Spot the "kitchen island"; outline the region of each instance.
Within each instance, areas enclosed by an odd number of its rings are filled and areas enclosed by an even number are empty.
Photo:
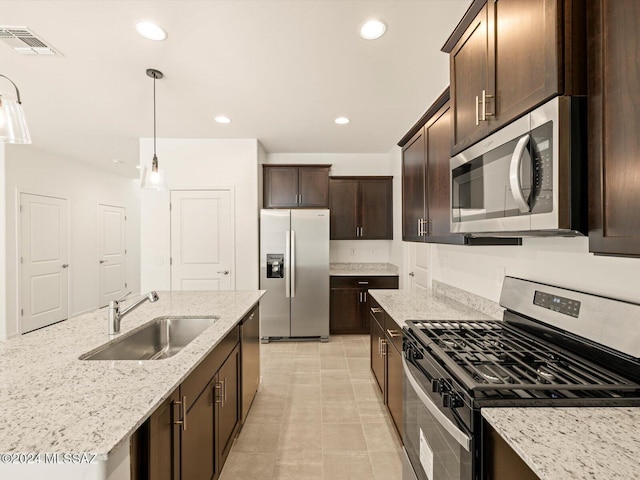
[[[154,304],[145,304],[122,319],[120,336],[160,316],[216,316],[220,318],[173,357],[154,361],[90,361],[77,359],[82,355],[110,341],[107,331],[107,309],[97,310],[0,344],[0,478],[97,479],[128,479],[130,474],[129,461],[129,438],[167,397],[179,385],[258,302],[264,291],[222,291],[218,292],[158,292],[160,299]]]

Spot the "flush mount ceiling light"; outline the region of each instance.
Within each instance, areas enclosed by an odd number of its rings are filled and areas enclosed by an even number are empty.
[[[350,119],[346,117],[337,117],[334,121],[336,124],[341,125],[345,125],[349,123],[350,121]]]
[[[4,75],[0,74],[0,77],[4,78],[12,84],[15,90],[15,97],[7,93],[0,92],[0,139],[8,143],[17,144],[32,144],[31,139],[22,106],[20,94],[18,88],[14,82]]]
[[[156,80],[164,78],[162,72],[154,69],[147,69],[146,74],[153,79],[153,148],[154,152],[152,160],[152,166],[150,170],[145,166],[142,172],[142,180],[141,189],[162,191],[167,189],[166,178],[164,170],[160,170],[158,166],[158,161],[156,153],[156,90],[155,88]]]
[[[231,119],[229,117],[221,115],[222,116],[216,116],[215,119],[216,122],[222,124],[227,124],[231,123]]]
[[[367,21],[360,26],[360,36],[364,39],[371,40],[380,38],[386,31],[387,27],[385,22],[377,19],[372,19]]]
[[[150,40],[157,41],[161,41],[166,39],[167,35],[166,31],[156,24],[150,21],[142,21],[137,23],[135,27],[137,32],[142,36]]]

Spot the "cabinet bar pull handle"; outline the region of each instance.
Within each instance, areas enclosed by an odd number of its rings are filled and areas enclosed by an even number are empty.
[[[389,336],[393,338],[400,337],[401,335],[397,330],[393,330],[387,329],[387,332]]]
[[[476,96],[475,99],[475,125],[478,126],[479,126],[479,104],[480,100],[478,96]]]
[[[359,281],[358,284],[361,285],[367,285],[370,283],[367,281]]]
[[[223,381],[223,399],[222,406],[223,408],[227,400],[227,396],[226,381],[226,376]]]
[[[364,302],[368,301],[367,300],[367,292],[363,292],[364,294]]]
[[[222,403],[222,383],[220,382],[216,382],[213,388],[214,398],[214,403]],[[217,393],[219,388],[219,396]]]
[[[374,313],[381,313],[382,311],[382,309],[377,307],[371,307],[371,312]]]
[[[383,357],[386,356],[386,344],[387,344],[386,340],[382,339],[381,338],[382,354]]]
[[[486,122],[487,118],[487,117],[491,117],[495,115],[492,113],[487,113],[486,104],[486,99],[489,98],[493,98],[493,95],[488,95],[484,89],[482,92],[482,116],[481,120]]]
[[[180,420],[174,421],[174,424],[182,426],[182,430],[185,431],[187,430],[187,416],[186,405],[187,403],[186,396],[183,396],[181,401],[175,401],[174,404],[179,405],[180,405],[180,411],[182,419],[183,420]]]
[[[378,339],[378,352],[379,356],[382,356],[382,348],[381,343],[382,339],[380,336]]]

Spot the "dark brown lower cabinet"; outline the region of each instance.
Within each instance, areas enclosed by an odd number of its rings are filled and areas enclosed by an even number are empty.
[[[368,334],[370,330],[369,317],[367,308],[369,289],[397,289],[399,282],[398,276],[371,276],[367,277],[357,276],[332,276],[330,280],[330,334]]]
[[[131,438],[131,471],[133,480],[215,480],[219,476],[240,424],[241,404],[240,372],[241,364],[239,337],[239,327],[233,329],[160,406]]]
[[[371,349],[370,353],[372,373],[382,393],[385,404],[393,423],[400,438],[402,437],[403,390],[402,379],[402,331],[395,322],[379,305],[374,299],[370,298],[367,306],[370,319],[370,341]]]
[[[493,428],[485,422],[483,426],[484,434],[484,447],[486,452],[487,476],[488,480],[540,480],[538,476],[530,469],[522,459]]]

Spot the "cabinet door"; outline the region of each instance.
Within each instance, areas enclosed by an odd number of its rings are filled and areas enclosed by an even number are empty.
[[[218,383],[221,387],[219,402],[217,404],[216,421],[217,427],[216,446],[218,465],[220,470],[228,455],[232,445],[239,422],[239,372],[240,364],[239,351],[239,346],[236,347],[219,370],[217,377]]]
[[[640,255],[640,192],[640,135],[640,71],[638,67],[638,53],[640,49],[640,35],[637,21],[640,16],[640,2],[633,0],[597,0],[589,3],[588,19],[589,91],[589,185],[590,215],[589,250],[594,253],[633,256]]]
[[[300,207],[311,208],[329,208],[329,202],[328,168],[322,167],[299,167],[298,174],[299,197],[298,204]]]
[[[368,314],[371,315],[370,322],[371,327],[370,334],[370,349],[371,369],[379,388],[384,394],[385,376],[385,361],[382,353],[383,349],[384,333],[382,328],[375,319],[371,313]]]
[[[387,407],[397,431],[401,437],[402,434],[402,421],[403,387],[402,380],[403,376],[402,357],[401,353],[397,351],[393,344],[391,339],[387,338],[384,348],[387,366],[386,375],[386,389],[385,394]]]
[[[205,388],[187,412],[185,421],[186,425],[182,432],[181,459],[182,479],[197,480],[210,480],[216,470],[216,462],[214,446],[214,398],[215,394],[214,381],[212,380]]]
[[[180,480],[180,445],[181,425],[174,423],[180,419],[179,403],[179,393],[177,389],[163,402],[149,418],[148,475],[149,480]],[[140,460],[144,459],[143,455]]]
[[[453,236],[450,232],[450,216],[451,210],[450,187],[451,182],[450,163],[450,146],[451,116],[449,106],[445,105],[434,117],[433,121],[425,127],[425,134],[427,141],[427,199],[428,221],[427,231],[429,236],[428,241],[437,241],[439,237]]]
[[[299,191],[298,184],[298,167],[265,167],[263,171],[264,175],[264,208],[289,208],[298,206],[298,195]]]
[[[560,82],[562,55],[562,42],[558,40],[559,29],[558,0],[501,0],[491,3],[489,14],[492,20],[493,26],[490,36],[493,40],[495,51],[495,64],[494,68],[496,97],[490,101],[487,108],[496,116],[490,118],[490,130],[494,130],[555,95],[562,92]]]
[[[330,334],[360,333],[367,333],[368,329],[363,331],[362,321],[361,319],[362,313],[362,304],[363,290],[354,288],[331,288],[330,293]]]
[[[487,122],[478,121],[481,108],[479,104],[483,90],[488,94],[492,93],[489,89],[487,72],[489,67],[488,32],[488,21],[487,6],[485,6],[475,18],[450,54],[451,100],[453,119],[452,131],[453,137],[453,153],[457,153],[474,143],[487,134],[488,130]]]
[[[330,217],[330,239],[357,239],[357,227],[359,227],[358,208],[358,179],[342,179],[332,178],[330,181],[330,208],[331,212]]]
[[[245,421],[252,403],[257,392],[260,380],[260,329],[259,308],[257,305],[243,320],[241,326],[241,365],[242,397],[241,423]]]
[[[359,180],[360,184],[360,228],[360,239],[393,239],[393,209],[392,178],[378,179],[365,179],[363,178]]]
[[[418,235],[418,224],[419,220],[426,218],[425,211],[425,146],[424,129],[422,129],[403,147],[402,160],[402,217],[403,241],[424,242],[424,237]]]

